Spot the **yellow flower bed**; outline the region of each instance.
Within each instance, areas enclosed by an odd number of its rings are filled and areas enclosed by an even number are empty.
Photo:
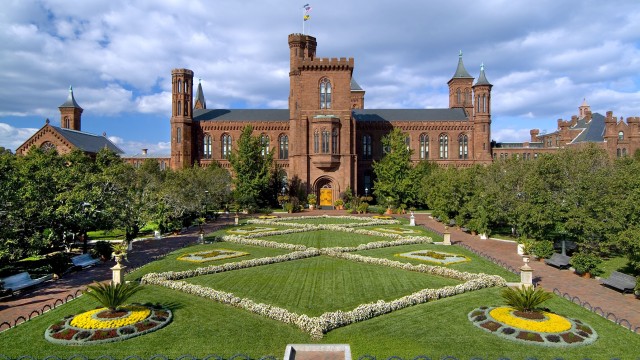
[[[85,312],[76,316],[71,320],[70,325],[78,328],[87,329],[112,329],[134,324],[147,318],[151,312],[147,307],[135,305],[128,305],[121,308],[128,310],[129,314],[121,318],[109,319],[100,319],[94,316],[101,312],[107,310],[107,308],[101,308]]]
[[[512,313],[515,309],[508,307],[499,307],[492,310],[489,313],[491,317],[500,322],[515,328],[539,332],[550,333],[554,333],[566,331],[570,329],[572,325],[566,318],[552,313],[544,312],[543,313],[547,318],[543,320],[534,320],[524,319],[513,315]]]

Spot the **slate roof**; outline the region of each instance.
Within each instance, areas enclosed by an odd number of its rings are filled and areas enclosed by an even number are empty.
[[[123,151],[104,136],[97,135],[80,131],[51,126],[54,129],[73,145],[83,151],[92,153],[96,153],[105,147],[113,151],[117,154],[123,154]]]
[[[289,117],[290,113],[288,109],[195,109],[193,112],[193,121],[262,121],[289,121]]]
[[[592,119],[588,124],[585,118],[579,119],[573,129],[584,128],[584,130],[570,143],[589,142],[604,142],[605,121],[605,117],[598,113],[592,113]]]
[[[447,108],[442,109],[361,109],[353,110],[353,115],[357,121],[469,121],[462,108],[457,108],[451,109]]]
[[[354,80],[356,79],[351,78],[351,82],[350,85],[351,91],[355,91],[357,92],[364,91],[360,85]]]
[[[199,81],[196,93],[196,98],[194,102],[194,104],[199,100],[202,105],[203,109],[206,109],[206,102],[205,97],[204,97],[201,83]]]
[[[475,85],[493,85],[487,80],[484,69],[484,65],[482,63],[480,74],[477,81]]]
[[[454,73],[453,78],[473,78],[467,71],[464,66],[462,58],[462,51],[460,51],[458,64],[457,67],[455,74]]]
[[[67,99],[63,104],[58,107],[60,108],[77,108],[82,109],[76,101],[73,94],[73,90],[71,86],[69,89],[69,94]]]
[[[155,159],[168,159],[172,156],[169,154],[144,154],[139,153],[135,154],[131,154],[121,155],[122,158],[133,159],[148,159],[146,158]]]

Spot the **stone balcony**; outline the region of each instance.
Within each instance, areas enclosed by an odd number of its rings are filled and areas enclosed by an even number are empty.
[[[312,164],[318,168],[323,169],[328,169],[338,167],[340,164],[340,155],[336,154],[311,154],[311,160]]]

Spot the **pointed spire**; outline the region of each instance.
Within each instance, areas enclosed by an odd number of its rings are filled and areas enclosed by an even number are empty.
[[[586,102],[586,98],[583,98],[583,104],[582,102],[581,106],[588,107],[589,107],[588,103]]]
[[[477,81],[475,85],[493,85],[489,83],[486,77],[484,69],[484,65],[482,62],[481,67],[480,74]]]
[[[196,96],[194,104],[194,109],[206,109],[206,101],[203,92],[201,84],[201,79],[198,79],[199,81],[197,89]]]
[[[70,86],[69,89],[69,94],[67,99],[63,104],[58,107],[60,108],[77,108],[82,109],[78,104],[74,98],[72,86]]]
[[[456,71],[453,77],[454,78],[473,78],[467,71],[464,66],[462,58],[462,50],[460,50],[459,55],[459,59]]]

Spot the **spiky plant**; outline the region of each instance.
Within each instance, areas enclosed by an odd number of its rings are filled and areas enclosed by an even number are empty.
[[[100,283],[96,282],[95,285],[89,285],[87,290],[84,291],[85,294],[95,299],[103,306],[107,308],[111,311],[115,311],[129,299],[133,295],[143,288],[137,283],[121,283],[117,284],[109,283]]]
[[[516,288],[516,289],[508,287],[503,290],[501,294],[507,305],[512,307],[521,312],[537,312],[542,310],[538,307],[542,304],[554,296],[550,293],[545,291],[540,288],[528,287],[523,286],[520,288]]]

